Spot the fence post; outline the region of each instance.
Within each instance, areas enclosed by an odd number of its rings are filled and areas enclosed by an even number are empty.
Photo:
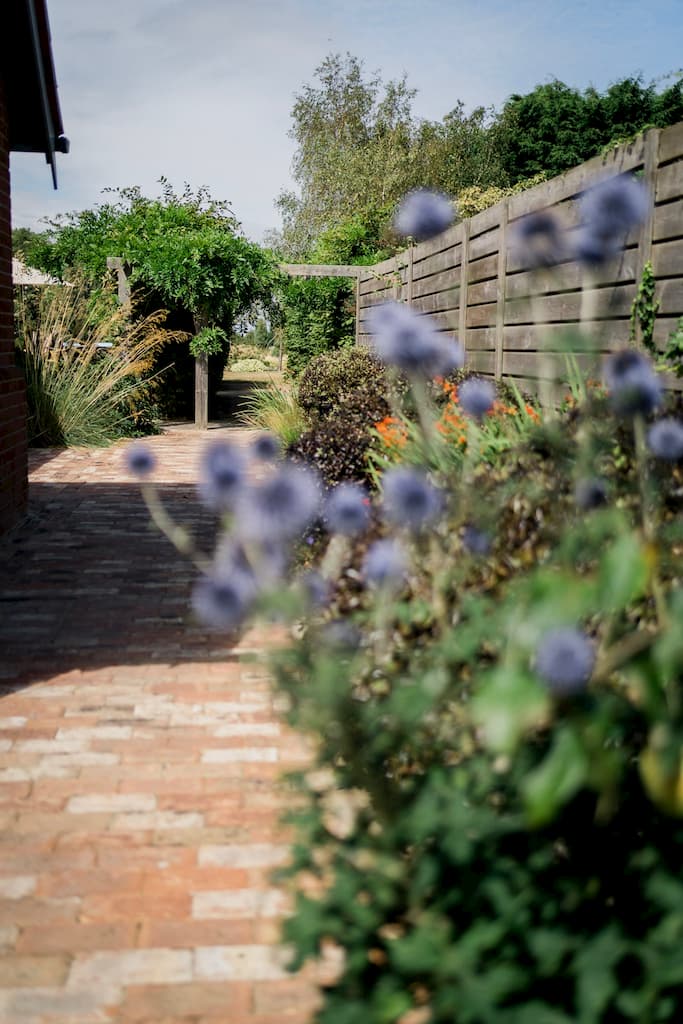
[[[413,261],[414,263],[413,254],[414,248],[412,242],[408,251],[407,283],[407,302],[408,306],[411,306],[413,301]]]
[[[648,209],[648,214],[640,229],[636,262],[636,279],[635,286],[637,295],[646,262],[651,261],[653,237],[656,183],[659,158],[659,147],[661,130],[656,128],[647,131],[645,138],[643,182],[652,198],[652,202]],[[642,333],[640,323],[636,323],[636,341],[642,345]]]
[[[467,351],[467,322],[468,300],[468,271],[469,255],[470,221],[468,219],[462,222],[461,263],[459,306],[459,339],[465,352]]]
[[[507,232],[509,212],[509,201],[506,197],[501,204],[497,276],[495,343],[495,365],[494,372],[496,380],[500,380],[502,375],[504,343],[504,327],[506,292],[507,250]]]
[[[355,343],[357,346],[360,342],[360,324],[361,302],[360,296],[361,274],[360,268],[356,274],[355,291],[356,306],[355,325]]]

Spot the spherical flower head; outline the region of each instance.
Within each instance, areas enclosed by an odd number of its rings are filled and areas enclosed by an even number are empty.
[[[655,422],[648,432],[647,439],[649,448],[657,458],[669,461],[677,461],[683,458],[683,424],[672,417]]]
[[[588,266],[596,266],[615,256],[620,250],[629,231],[644,221],[651,203],[651,197],[644,184],[626,173],[599,182],[584,192],[580,200],[582,226],[576,236],[574,247],[574,257]]]
[[[397,302],[387,302],[373,306],[368,313],[369,330],[373,337],[372,345],[381,362],[398,367],[408,375],[427,378],[446,374],[464,365],[464,351],[459,343],[443,335],[431,319],[408,306]]]
[[[250,447],[250,452],[257,461],[262,462],[271,462],[277,460],[281,453],[281,445],[279,439],[274,435],[270,433],[263,433],[256,438],[252,443]]]
[[[480,420],[493,406],[496,396],[495,386],[489,381],[472,377],[462,382],[458,389],[458,397],[460,406],[463,412],[475,419]]]
[[[318,476],[313,470],[289,462],[281,465],[271,473],[268,479],[242,491],[236,507],[236,528],[242,538],[256,541],[292,539],[303,532],[316,516],[319,508],[321,487]]]
[[[535,669],[548,686],[552,693],[561,697],[574,695],[584,690],[591,676],[595,662],[595,647],[582,631],[571,627],[551,629],[543,636],[536,652]]]
[[[245,481],[246,469],[246,461],[242,451],[231,442],[220,440],[209,445],[202,455],[198,488],[200,498],[205,505],[215,511],[222,512],[232,509]]]
[[[466,525],[463,530],[462,539],[463,545],[468,552],[475,555],[485,556],[490,552],[492,541],[489,534],[472,525]]]
[[[330,582],[318,572],[314,570],[310,570],[301,574],[298,581],[306,599],[309,605],[314,608],[320,608],[329,603],[332,593],[332,587]]]
[[[598,478],[585,478],[577,481],[574,493],[575,502],[578,508],[588,511],[605,505],[608,497],[606,485],[604,481]]]
[[[560,223],[556,215],[550,211],[540,211],[526,216],[515,223],[511,230],[511,246],[531,269],[556,266],[566,256],[566,248]]]
[[[320,634],[321,641],[328,647],[341,652],[352,652],[358,650],[362,641],[362,634],[358,627],[344,619],[338,619],[330,622],[325,625]]]
[[[419,241],[425,241],[438,235],[453,223],[455,212],[453,204],[445,194],[425,189],[418,189],[405,196],[397,209],[394,219],[394,228],[398,234],[411,237]]]
[[[370,518],[370,504],[367,492],[362,486],[350,483],[342,483],[333,490],[326,501],[325,512],[325,520],[330,531],[351,537],[360,534],[367,528]]]
[[[383,497],[382,502],[384,514],[391,523],[417,531],[437,520],[443,508],[442,493],[431,484],[423,472],[406,467],[398,467],[385,471],[382,480]]]
[[[404,580],[408,566],[408,560],[403,546],[395,539],[383,539],[373,543],[368,550],[363,563],[363,574],[368,583],[383,588],[392,589],[400,585]]]
[[[615,412],[621,416],[630,416],[638,414],[647,415],[657,408],[663,398],[661,385],[649,359],[641,353],[633,349],[625,349],[611,354],[605,362],[604,381],[610,393],[610,402]]]
[[[192,606],[198,620],[207,627],[218,630],[231,630],[237,628],[248,615],[256,594],[256,588],[253,577],[248,573],[240,571],[233,566],[229,570],[217,568],[199,579],[194,588],[192,596]]]
[[[130,473],[140,479],[145,479],[151,475],[155,468],[156,464],[156,459],[152,451],[149,446],[141,442],[137,442],[128,446],[125,453],[125,463]]]

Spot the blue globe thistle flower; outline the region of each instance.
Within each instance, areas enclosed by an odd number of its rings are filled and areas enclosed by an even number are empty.
[[[490,552],[492,544],[492,540],[489,534],[472,525],[466,525],[463,530],[462,537],[463,547],[472,554],[484,556]]]
[[[270,433],[263,433],[256,438],[252,443],[250,447],[250,452],[257,461],[264,462],[271,462],[277,460],[281,453],[281,445],[279,439],[274,435]]]
[[[615,256],[620,250],[629,231],[645,220],[651,201],[651,197],[646,187],[630,175],[622,174],[599,182],[584,192],[580,200],[582,226],[576,236],[574,247],[574,257],[588,266],[596,266]]]
[[[523,217],[511,227],[511,246],[531,269],[556,266],[567,256],[567,249],[560,223],[556,215],[550,211],[540,211]]]
[[[458,392],[459,402],[463,412],[475,419],[481,420],[485,414],[491,410],[495,401],[496,393],[494,385],[489,381],[479,378],[468,378],[459,385]]]
[[[373,348],[381,361],[399,368],[409,375],[428,378],[446,374],[462,367],[464,363],[464,352],[460,343],[444,336],[430,318],[417,312],[407,305],[395,302],[387,302],[373,306],[368,313],[369,330],[373,337]]]
[[[394,219],[394,228],[398,234],[412,237],[418,241],[425,241],[438,235],[452,224],[455,216],[454,206],[446,195],[423,188],[407,194],[398,207]]]
[[[610,393],[610,401],[613,409],[619,416],[630,416],[638,414],[647,415],[659,406],[662,398],[662,387],[649,359],[641,353],[632,349],[623,349],[610,355],[605,362],[604,371],[604,381]]]
[[[606,505],[608,496],[606,485],[604,481],[598,478],[585,478],[577,481],[574,493],[574,497],[577,507],[583,510],[590,510]]]
[[[242,572],[233,566],[229,570],[217,568],[199,579],[194,588],[192,595],[192,606],[197,619],[204,625],[217,630],[231,630],[236,628],[244,621],[252,606],[256,593],[254,578],[248,573]]]
[[[362,641],[362,634],[358,627],[344,619],[338,619],[327,623],[321,631],[320,637],[325,645],[336,650],[350,652],[358,650]]]
[[[156,459],[152,451],[149,446],[141,442],[137,442],[128,446],[125,453],[125,461],[128,471],[140,479],[144,479],[151,475],[155,468],[156,464]]]
[[[319,509],[321,488],[318,475],[311,468],[304,468],[290,462],[281,465],[264,481],[241,491],[236,509],[236,528],[243,539],[259,541],[292,539],[301,533],[315,518]]]
[[[424,473],[407,467],[398,467],[387,470],[382,477],[382,487],[383,491],[382,506],[386,518],[394,524],[407,527],[412,530],[419,530],[438,519],[443,507],[443,497],[441,492],[431,484]]]
[[[330,581],[314,570],[309,570],[300,575],[298,581],[310,606],[314,608],[320,608],[329,603],[332,593],[332,587]]]
[[[231,442],[220,440],[209,445],[202,455],[198,490],[201,501],[209,508],[215,511],[222,512],[232,509],[245,481],[246,469],[246,461],[242,450]]]
[[[649,448],[657,458],[669,461],[677,461],[683,458],[683,424],[678,420],[671,418],[666,418],[654,423],[648,431],[647,440]]]
[[[383,539],[375,542],[371,545],[366,554],[363,565],[363,574],[368,583],[390,589],[399,585],[403,582],[408,568],[408,560],[403,546],[395,539]]]
[[[342,483],[333,490],[326,501],[325,517],[329,530],[349,537],[360,534],[366,529],[370,519],[370,505],[367,491],[360,485],[349,483]]]
[[[563,627],[550,630],[543,636],[537,649],[535,660],[535,669],[548,686],[552,693],[561,697],[568,696],[581,692],[589,681],[595,662],[595,650],[593,644],[582,631],[571,627]]]

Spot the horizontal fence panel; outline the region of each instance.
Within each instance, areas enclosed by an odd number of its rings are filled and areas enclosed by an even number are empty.
[[[668,242],[654,243],[652,250],[652,262],[655,279],[678,276],[683,276],[683,238]]]
[[[679,160],[666,166],[658,169],[655,193],[655,201],[658,203],[678,198],[683,190],[682,180],[683,170],[683,160]]]
[[[413,265],[413,280],[415,281],[440,272],[460,266],[461,258],[461,246],[453,247],[431,256],[423,260],[416,260]]]
[[[683,121],[679,123],[662,130],[660,137],[659,152],[659,164],[664,164],[674,159],[679,159],[683,153]]]
[[[469,260],[473,261],[485,256],[498,252],[499,241],[500,237],[500,229],[498,225],[496,227],[485,233],[470,239],[469,248]]]
[[[664,280],[657,288],[656,293],[660,301],[660,307],[659,312],[663,315],[668,315],[683,316],[683,280],[680,279]]]
[[[468,305],[473,306],[485,303],[496,302],[499,290],[497,278],[493,278],[474,284],[470,283],[468,290]]]
[[[581,317],[582,301],[582,292],[557,293],[539,297],[532,312],[530,303],[525,299],[507,301],[505,308],[505,324],[516,324],[536,322],[561,322],[578,323]],[[617,285],[601,289],[588,290],[586,300],[592,308],[597,309],[596,319],[624,316],[630,313],[635,290],[629,285]]]
[[[676,238],[683,236],[683,199],[677,199],[676,201],[667,203],[656,208],[654,213],[653,236],[653,241],[659,241]],[[679,169],[679,190],[683,188],[683,162]]]
[[[470,260],[468,264],[468,283],[473,284],[483,280],[493,279],[497,279],[498,271],[498,254],[497,252],[489,256],[474,260]]]
[[[504,352],[502,372],[504,376],[522,374],[530,378],[564,380],[568,379],[571,372],[565,356],[555,353],[529,352],[519,352]],[[581,371],[585,374],[593,374],[599,371],[599,364],[596,366],[596,355],[592,353],[577,353],[574,357]]]
[[[495,353],[491,351],[470,351],[468,348],[465,365],[469,369],[491,376],[493,375],[495,367]]]
[[[579,330],[577,326],[569,327],[563,324],[552,323],[535,325],[507,326],[504,334],[506,351],[528,351],[539,350],[560,351],[564,350],[569,329],[576,338]],[[630,329],[630,318],[622,318],[608,321],[588,322],[581,330],[582,337],[578,337],[574,350],[596,351],[611,350],[628,345]]]
[[[552,274],[527,271],[506,275],[506,298],[511,299],[526,298],[561,291],[579,290],[587,277],[585,270],[576,263],[568,263]],[[638,266],[638,252],[634,249],[623,252],[617,261],[612,261],[609,265],[590,274],[591,285],[607,286],[617,283],[635,282]]]
[[[446,291],[423,297],[419,297],[413,300],[413,307],[421,312],[430,313],[455,309],[459,309],[460,288],[454,288]]]
[[[467,351],[484,350],[491,350],[495,348],[496,338],[496,328],[494,327],[474,328],[469,329],[467,333]]]
[[[413,297],[419,297],[435,293],[441,290],[447,290],[453,287],[460,287],[460,267],[458,267],[437,273],[421,279],[413,281]]]
[[[468,306],[466,324],[467,328],[474,327],[495,326],[496,322],[496,316],[497,304],[494,302],[475,306]]]

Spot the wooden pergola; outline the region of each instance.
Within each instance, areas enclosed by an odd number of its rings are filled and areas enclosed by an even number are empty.
[[[355,303],[356,307],[355,324],[355,338],[357,344],[359,337],[360,315],[360,281],[361,271],[366,268],[356,265],[297,264],[280,264],[280,270],[289,276],[309,278],[322,277],[340,277],[353,278],[355,282]]]

